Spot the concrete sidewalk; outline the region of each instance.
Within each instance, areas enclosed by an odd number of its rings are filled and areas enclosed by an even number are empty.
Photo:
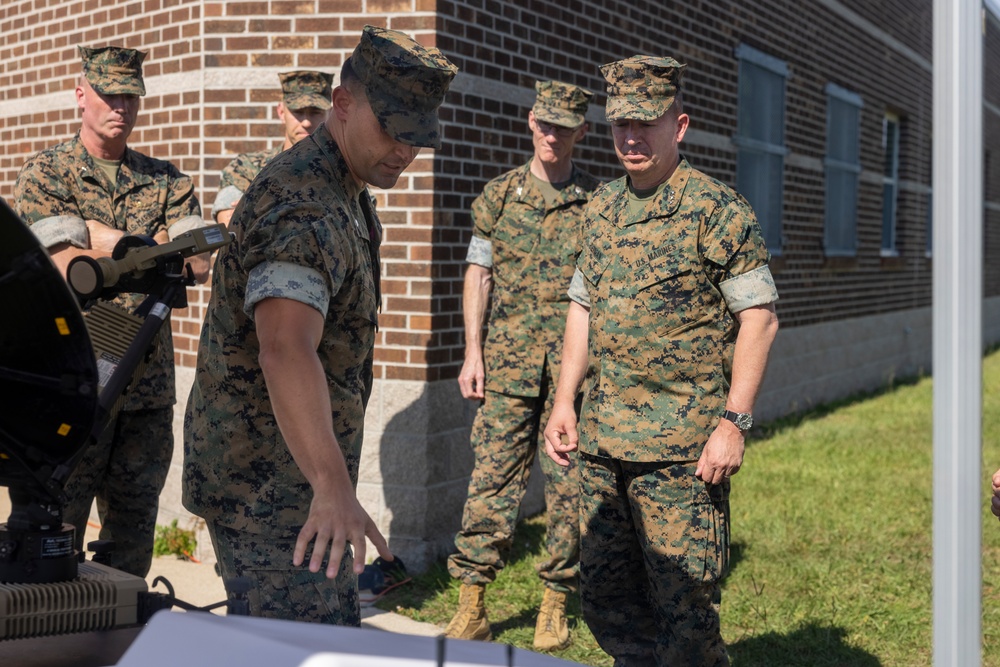
[[[226,600],[226,595],[222,580],[215,572],[214,564],[205,564],[182,560],[172,556],[154,558],[149,573],[145,579],[150,592],[166,593],[167,589],[162,583],[154,586],[154,579],[162,577],[171,584],[176,598],[192,605],[202,607]],[[433,624],[417,622],[404,616],[372,607],[362,608],[362,627],[412,635],[435,636],[443,633],[443,629]],[[0,487],[0,523],[6,522],[12,510],[6,488]],[[83,544],[98,539],[99,528],[89,524]],[[212,613],[225,613],[223,608]]]
[[[176,598],[193,605],[202,607],[226,600],[226,595],[222,580],[215,572],[214,564],[202,564],[171,557],[155,557],[146,580],[150,591],[154,592],[167,593],[167,588],[161,584],[154,586],[153,582],[159,576],[170,582]],[[443,629],[433,624],[418,622],[401,615],[372,607],[362,608],[362,627],[412,635],[427,636],[436,636],[443,633]],[[224,610],[214,610],[213,613],[224,613]]]

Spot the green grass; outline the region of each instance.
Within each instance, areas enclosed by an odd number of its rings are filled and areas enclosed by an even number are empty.
[[[876,393],[828,406],[760,428],[749,443],[744,467],[734,481],[732,570],[724,585],[722,609],[723,632],[736,667],[914,666],[932,663],[932,384],[927,377]],[[1000,526],[989,510],[989,477],[1000,465],[1000,352],[984,357],[983,426],[983,666],[1000,667]],[[495,641],[530,649],[537,607],[542,593],[533,565],[543,558],[543,519],[533,518],[521,523],[510,564],[486,593]],[[441,563],[381,601],[378,606],[444,627],[456,607],[458,588]],[[574,643],[556,656],[588,665],[612,665],[589,633],[574,600],[569,610]]]

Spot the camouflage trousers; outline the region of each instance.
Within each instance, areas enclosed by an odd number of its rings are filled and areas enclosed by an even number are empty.
[[[99,440],[87,449],[65,485],[68,501],[64,509],[64,520],[76,527],[76,548],[82,550],[86,526],[95,496],[101,523],[100,540],[114,540],[115,548],[108,553],[93,555],[94,561],[143,578],[148,572],[151,564],[159,497],[167,476],[173,449],[173,407],[119,412],[117,418],[107,427]]]
[[[646,666],[709,667],[730,665],[720,629],[721,580],[728,570],[729,538],[729,485],[707,485],[694,477],[696,462],[666,463],[637,463],[581,455],[581,595],[584,618],[603,650],[614,658],[616,667]]]
[[[325,575],[326,558],[319,573],[311,573],[307,566],[311,553],[307,551],[304,564],[298,568],[292,565],[296,535],[276,536],[239,531],[209,521],[208,528],[218,562],[218,568],[227,590],[231,595],[230,582],[237,577],[249,579],[250,589],[247,595],[251,616],[345,626],[359,627],[361,622],[357,577],[353,571],[354,560],[350,547],[346,548],[336,579],[327,579]]]
[[[518,397],[487,391],[473,424],[471,438],[475,459],[462,519],[462,527],[455,540],[457,552],[449,557],[448,569],[451,576],[466,583],[492,583],[505,564],[532,466],[537,455],[545,479],[544,488],[547,516],[546,543],[549,558],[537,565],[538,574],[547,587],[566,592],[576,589],[579,564],[579,472],[575,458],[568,468],[561,467],[546,455],[542,430],[551,413],[554,394],[545,382],[540,397]]]

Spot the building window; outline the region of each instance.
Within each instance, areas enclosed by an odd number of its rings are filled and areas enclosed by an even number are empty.
[[[738,150],[737,175],[737,189],[750,203],[754,209],[768,248],[774,254],[780,254],[783,202],[783,172],[784,158],[788,151],[785,145],[785,86],[789,71],[785,62],[745,45],[740,45],[734,52],[739,62],[738,118],[737,135],[734,140]]]
[[[882,245],[881,250],[883,256],[897,256],[897,206],[899,187],[899,149],[900,121],[898,116],[888,112],[883,119],[883,144],[885,159],[883,181]]]
[[[859,179],[861,171],[859,142],[860,126],[860,112],[863,107],[862,97],[832,83],[827,85],[827,154],[824,162],[826,186],[824,247],[826,256],[855,256],[857,249],[857,214]]]

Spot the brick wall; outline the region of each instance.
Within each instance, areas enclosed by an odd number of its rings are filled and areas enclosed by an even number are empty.
[[[326,0],[299,2],[229,2],[206,0],[91,0],[83,2],[37,0],[7,3],[0,9],[0,144],[0,196],[10,199],[19,167],[30,154],[73,136],[80,124],[72,92],[80,69],[76,45],[117,44],[149,51],[143,72],[148,83],[140,117],[129,145],[137,150],[170,161],[194,178],[205,217],[209,216],[222,169],[237,153],[279,145],[283,138],[275,107],[280,96],[277,72],[299,69],[318,69],[337,74],[366,22],[404,30],[423,43],[434,44],[433,4],[423,0],[374,2]],[[376,378],[426,379],[433,359],[432,285],[437,270],[432,262],[433,162],[428,153],[415,162],[392,191],[378,192],[378,206],[385,224],[384,269],[385,304],[378,344]],[[177,363],[192,367],[208,292],[207,288],[189,289],[189,309],[175,311],[173,318]]]
[[[750,0],[743,2],[576,1],[332,0],[225,2],[218,0],[12,0],[0,6],[0,195],[10,198],[18,167],[30,153],[72,136],[79,122],[71,90],[79,70],[76,45],[114,43],[146,49],[148,90],[132,147],[172,161],[193,177],[207,218],[222,168],[234,154],[279,144],[277,73],[302,67],[337,71],[366,22],[406,30],[423,43],[437,45],[462,68],[442,111],[446,143],[440,152],[425,151],[393,190],[378,192],[378,206],[385,223],[383,310],[377,352],[377,378],[432,381],[456,376],[462,357],[461,288],[465,251],[471,232],[469,205],[487,180],[528,159],[531,149],[526,123],[536,78],[555,78],[583,85],[598,93],[589,118],[592,131],[578,149],[579,162],[605,180],[619,175],[602,110],[604,95],[598,65],[635,53],[668,53],[687,63],[686,100],[693,124],[684,151],[696,166],[729,183],[736,182],[736,154],[737,64],[733,49],[743,43],[789,63],[786,114],[788,156],[784,173],[783,248],[774,270],[780,293],[779,313],[784,328],[929,305],[932,262],[925,253],[930,181],[931,77],[930,0],[872,3],[854,0]],[[863,97],[857,257],[832,261],[822,255],[826,86],[831,81]],[[880,254],[883,161],[882,118],[887,110],[901,116],[899,257],[885,258]],[[985,92],[987,200],[999,200],[1000,40],[996,19],[987,21]],[[173,317],[179,364],[191,366],[208,290],[190,290],[191,306]],[[986,203],[986,296],[1000,294],[998,205]]]
[[[433,2],[389,0],[381,1],[320,0],[303,2],[205,2],[204,43],[205,70],[205,152],[207,205],[211,203],[218,185],[218,173],[236,153],[278,145],[283,139],[275,108],[280,96],[277,73],[297,69],[316,69],[336,74],[353,49],[364,25],[370,23],[404,31],[428,46],[435,43]],[[432,315],[432,285],[438,269],[432,259],[434,188],[431,152],[424,151],[390,191],[376,191],[377,205],[384,227],[382,290],[385,296],[377,343],[375,377],[383,379],[432,379],[434,339]]]
[[[439,175],[440,225],[449,247],[437,249],[442,262],[452,262],[438,289],[439,321],[455,323],[443,344],[452,346],[442,377],[456,374],[462,352],[458,306],[450,307],[460,289],[459,269],[470,232],[469,205],[487,179],[527,158],[530,150],[524,119],[532,96],[511,93],[529,89],[536,78],[553,77],[597,90],[599,107],[605,101],[598,65],[636,53],[670,54],[689,65],[685,78],[687,108],[693,119],[684,152],[694,165],[733,185],[736,180],[736,152],[730,138],[736,133],[738,65],[733,52],[741,42],[786,62],[790,69],[786,98],[786,140],[789,151],[784,172],[783,246],[773,268],[781,297],[777,308],[784,329],[931,305],[932,262],[927,253],[931,174],[931,0],[870,3],[863,0],[752,0],[743,2],[535,2],[528,4],[517,2],[440,2],[439,44],[479,86],[468,85],[450,100],[448,143],[441,152]],[[863,97],[857,256],[851,259],[824,257],[824,159],[826,152],[826,84],[832,82]],[[897,227],[899,257],[881,257],[883,118],[887,111],[900,116],[900,186]],[[996,20],[990,21],[986,53],[987,83],[986,150],[998,150],[1000,111],[997,104],[1000,56]],[[579,155],[583,163],[605,179],[621,174],[612,157],[608,126],[599,112]],[[987,254],[986,297],[1000,294],[998,209],[988,205],[984,247]],[[997,198],[995,186],[987,198]]]
[[[147,81],[153,82],[142,101],[142,110],[129,144],[133,149],[172,162],[195,180],[201,201],[204,169],[202,158],[202,91],[191,83],[192,73],[202,70],[201,2],[88,0],[70,2],[59,0],[6,1],[0,8],[0,145],[0,195],[12,202],[13,184],[20,166],[30,154],[72,137],[79,128],[79,116],[73,92],[80,72],[77,46],[116,44],[148,51],[143,73]],[[177,337],[177,359],[182,363],[193,364],[194,340],[203,314],[197,289],[188,291],[193,307],[177,311],[172,321]]]

